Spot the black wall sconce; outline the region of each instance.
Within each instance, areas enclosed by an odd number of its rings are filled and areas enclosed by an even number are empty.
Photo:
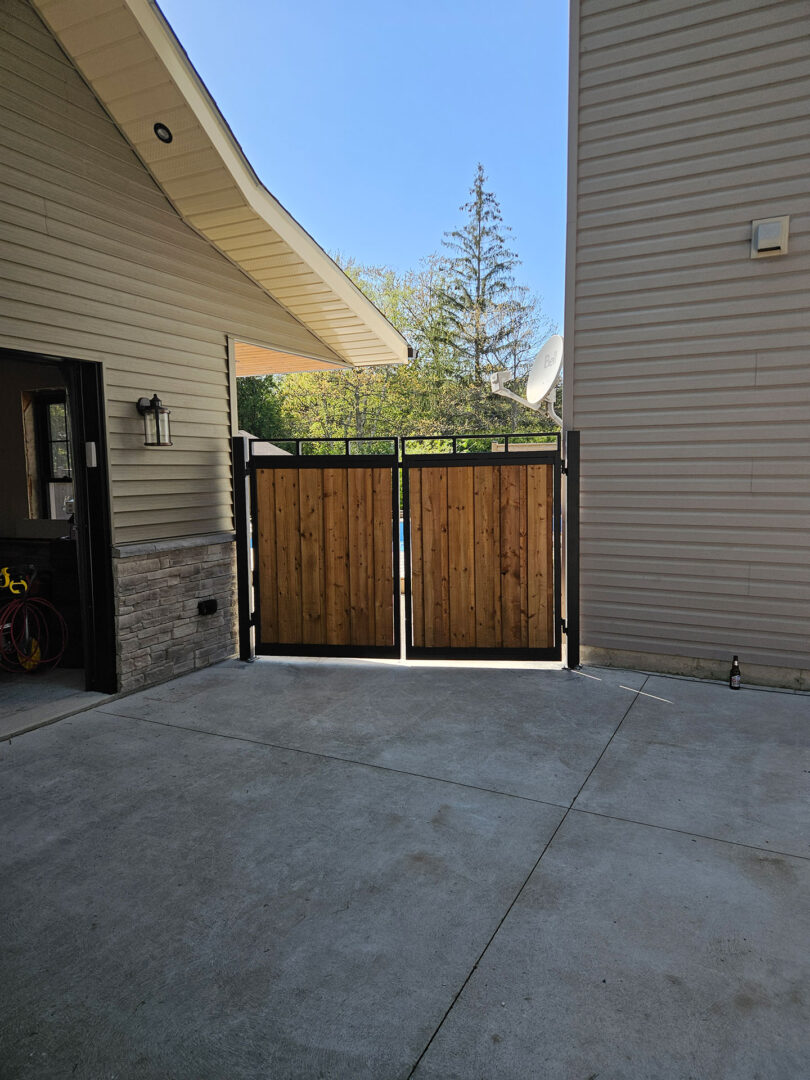
[[[144,445],[148,447],[160,447],[173,445],[171,440],[169,416],[171,411],[164,406],[156,394],[150,399],[144,396],[137,401],[137,409],[143,418],[144,426]]]

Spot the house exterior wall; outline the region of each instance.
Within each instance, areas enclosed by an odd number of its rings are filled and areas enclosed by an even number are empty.
[[[26,0],[0,0],[0,348],[96,362],[103,365],[110,481],[119,683],[126,690],[209,662],[234,652],[233,516],[230,445],[232,413],[228,334],[298,353],[332,359],[332,352],[181,219]],[[173,448],[146,450],[135,401],[156,392],[171,411]],[[216,597],[220,608],[216,616],[197,616],[197,599]]]
[[[131,692],[145,685],[175,677],[230,657],[236,652],[236,589],[234,544],[227,542],[205,544],[194,539],[168,550],[144,544],[144,549],[130,548],[125,556],[113,560],[117,630],[117,662],[121,692]],[[218,610],[212,615],[200,616],[197,601],[210,597],[218,600]]]
[[[0,255],[0,347],[101,362],[104,366],[114,539],[117,545],[233,529],[230,463],[231,415],[227,333],[264,342],[281,349],[331,357],[330,350],[182,221],[26,0],[0,0],[0,223],[3,245]],[[156,391],[172,412],[172,451],[145,450],[135,400]]]
[[[566,426],[582,432],[581,630],[584,656],[709,675],[726,674],[732,652],[761,680],[810,689],[810,185],[810,118],[810,44],[804,0],[648,0],[643,4],[604,0],[576,0],[572,5],[571,117],[566,330]],[[790,214],[789,254],[771,258],[749,258],[752,219]]]

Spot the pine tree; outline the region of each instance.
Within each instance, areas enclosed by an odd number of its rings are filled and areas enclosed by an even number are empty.
[[[445,234],[444,244],[452,254],[447,257],[445,273],[447,281],[441,298],[449,325],[449,343],[453,345],[460,362],[476,382],[480,382],[484,372],[498,366],[500,352],[513,331],[508,322],[494,316],[498,303],[508,294],[512,284],[512,270],[519,262],[517,255],[508,248],[506,236],[511,231],[502,224],[500,208],[494,194],[483,189],[487,178],[479,162],[473,186],[470,190],[471,200],[459,208],[467,214],[467,220],[461,228]]]

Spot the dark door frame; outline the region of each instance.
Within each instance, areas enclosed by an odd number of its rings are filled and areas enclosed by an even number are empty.
[[[112,537],[102,363],[0,348],[0,359],[58,365],[64,376],[70,409],[77,561],[82,622],[85,689],[111,693],[117,692],[113,575],[112,570]],[[89,443],[95,446],[95,464],[88,464]]]

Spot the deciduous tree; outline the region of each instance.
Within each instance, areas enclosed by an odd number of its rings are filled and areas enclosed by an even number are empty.
[[[237,379],[237,414],[240,428],[261,439],[268,440],[282,436],[284,432],[284,426],[279,387],[273,376],[241,377]]]

